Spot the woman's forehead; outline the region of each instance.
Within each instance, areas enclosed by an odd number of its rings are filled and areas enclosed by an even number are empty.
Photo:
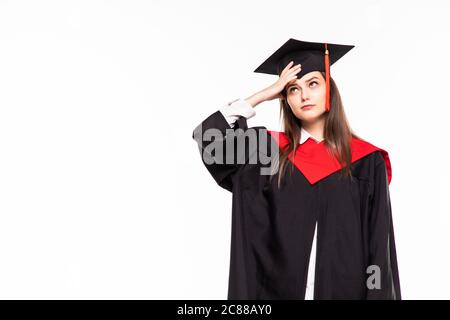
[[[319,71],[313,71],[303,75],[300,79],[296,79],[295,83],[297,84],[305,83],[314,78],[314,79],[319,78],[317,79],[321,79],[323,78],[321,72]],[[291,83],[291,85],[294,84],[294,83]]]
[[[312,78],[316,77],[320,79],[321,77],[322,79],[322,75],[320,71],[313,71],[304,75],[299,79],[296,80],[296,82],[306,82]]]

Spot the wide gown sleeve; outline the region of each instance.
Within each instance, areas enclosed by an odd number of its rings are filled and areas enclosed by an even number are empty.
[[[375,167],[374,178],[374,185],[371,196],[370,203],[369,230],[369,268],[368,275],[376,275],[376,271],[379,271],[379,284],[374,286],[377,282],[368,280],[372,285],[367,284],[368,288],[367,293],[367,299],[397,300],[401,300],[401,294],[396,251],[394,232],[390,197],[386,166],[384,161],[380,161]]]
[[[222,108],[211,115],[199,124],[194,130],[192,136],[197,143],[202,161],[205,166],[218,185],[231,192],[233,187],[233,178],[236,172],[248,161],[250,154],[256,154],[257,144],[253,143],[258,139],[258,130],[249,130],[247,123],[247,119],[255,114],[254,113],[244,112],[241,114],[235,111],[239,109],[231,107],[231,108]],[[233,106],[243,105],[242,101],[236,101]],[[253,127],[252,129],[259,129],[263,127]],[[244,106],[243,110],[249,109]]]

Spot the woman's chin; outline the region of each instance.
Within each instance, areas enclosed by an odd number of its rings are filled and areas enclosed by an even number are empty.
[[[298,116],[296,117],[303,121],[311,122],[315,120],[319,119],[321,114],[317,112],[309,112],[310,110],[306,111],[299,112],[296,116]]]

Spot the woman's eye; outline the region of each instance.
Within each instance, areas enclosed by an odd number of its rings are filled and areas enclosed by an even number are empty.
[[[296,87],[292,87],[288,89],[288,92],[291,92],[295,89],[299,89]],[[318,82],[317,81],[313,81],[309,83],[310,87],[313,83],[317,85],[318,85]]]

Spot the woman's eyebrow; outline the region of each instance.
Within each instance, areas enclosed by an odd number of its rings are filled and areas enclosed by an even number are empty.
[[[309,82],[314,79],[318,79],[318,80],[320,79],[316,76],[313,76],[313,77],[305,81],[305,82]],[[292,84],[288,86],[290,87],[298,84],[296,83]]]
[[[316,76],[313,77],[308,80],[305,81],[308,82],[314,79],[320,79]]]

